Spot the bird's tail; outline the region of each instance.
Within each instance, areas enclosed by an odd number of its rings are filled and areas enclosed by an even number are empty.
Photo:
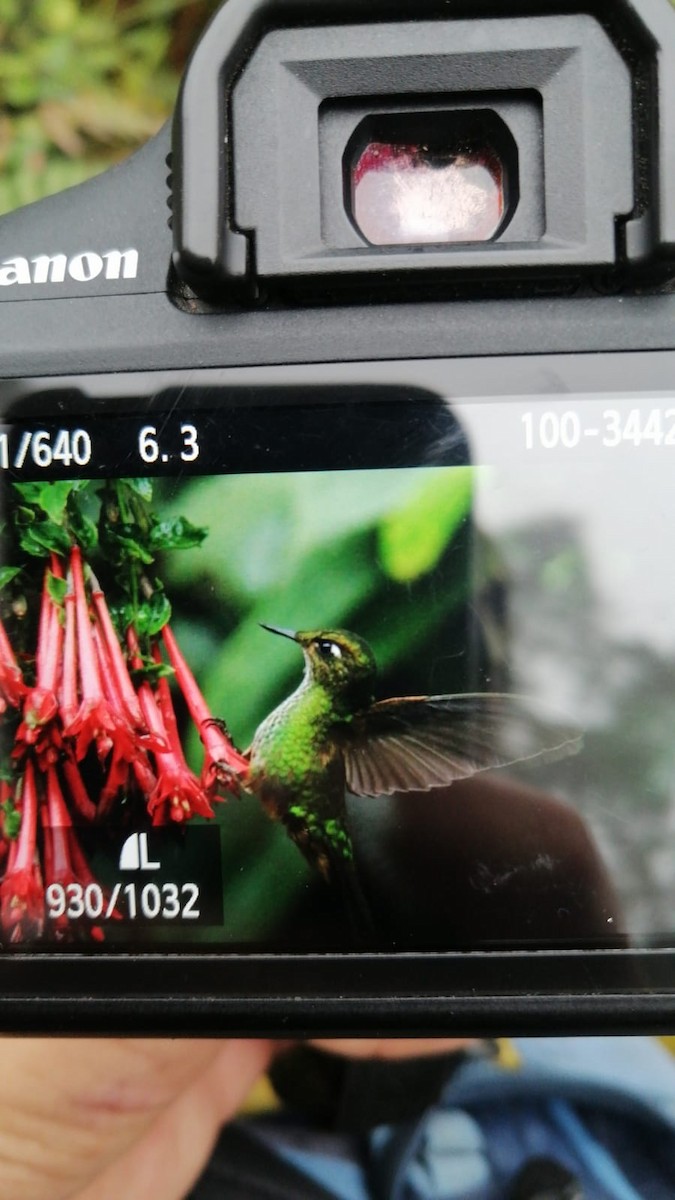
[[[338,852],[329,852],[329,878],[332,885],[339,891],[343,905],[353,931],[360,942],[375,942],[376,927],[369,904],[361,886],[353,860],[345,857]]]

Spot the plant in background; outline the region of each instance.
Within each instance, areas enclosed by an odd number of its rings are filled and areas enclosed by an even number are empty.
[[[87,481],[13,484],[13,530],[7,532],[22,561],[1,571],[0,582],[11,595],[0,630],[0,704],[2,711],[5,774],[0,785],[0,937],[14,943],[39,937],[44,929],[45,891],[51,884],[94,883],[77,830],[113,817],[129,828],[185,822],[196,816],[210,818],[232,775],[245,772],[248,763],[233,747],[223,726],[212,717],[170,627],[171,608],[160,581],[150,574],[157,553],[200,545],[206,534],[181,517],[162,522],[151,508],[152,490],[149,480],[124,480],[102,485]],[[170,681],[175,683],[203,745],[203,768],[199,777],[190,770],[183,753]],[[73,923],[64,916],[51,925],[51,934],[62,939],[79,934],[102,938],[102,929],[91,922]],[[106,592],[91,565],[97,558],[111,581]]]
[[[31,0],[0,0],[0,213],[74,185],[114,164],[152,136],[170,113],[184,62],[203,24],[217,6],[217,0]]]

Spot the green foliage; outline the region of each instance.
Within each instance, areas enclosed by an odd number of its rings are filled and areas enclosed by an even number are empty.
[[[78,544],[88,557],[107,571],[114,567],[119,603],[116,608],[120,630],[133,623],[141,639],[156,635],[171,618],[171,605],[160,580],[148,578],[147,568],[153,566],[159,553],[199,546],[208,533],[179,515],[161,521],[151,506],[153,491],[151,480],[119,480],[103,485],[88,480],[20,483],[12,485],[18,501],[13,512],[13,524],[18,544],[17,552],[39,561],[39,565],[32,563],[36,587],[40,587],[44,560],[51,551],[66,558],[73,543]],[[53,599],[61,605],[67,586],[66,581],[49,574],[47,584]],[[30,561],[20,566],[6,566],[0,573],[0,587],[12,581],[24,567],[30,575]]]
[[[218,6],[214,0],[49,0],[0,0],[0,213],[79,183],[120,159],[155,133],[171,111],[185,54],[207,16]],[[180,18],[189,35],[176,44],[177,23]]]
[[[299,683],[304,663],[297,645],[261,630],[260,621],[298,629],[347,627],[364,636],[374,648],[379,667],[378,696],[430,690],[458,690],[464,664],[462,640],[471,579],[471,510],[475,468],[362,471],[197,478],[169,493],[170,485],[157,485],[162,522],[185,510],[193,521],[210,526],[204,545],[163,560],[161,568],[173,606],[172,627],[215,716],[223,718],[239,746],[246,747],[258,723]],[[217,816],[223,827],[223,865],[226,921],[234,939],[269,936],[303,895],[312,879],[304,862],[280,825],[272,824],[253,798],[218,808]],[[201,760],[198,738],[192,732],[187,745],[193,767]],[[438,661],[440,643],[451,663]],[[448,624],[456,623],[456,647]]]
[[[96,527],[82,510],[76,497],[87,488],[87,481],[64,481],[60,482],[32,482],[13,485],[22,502],[15,511],[14,520],[21,548],[27,555],[41,559],[49,552],[67,555],[73,538],[85,549],[95,546],[97,541]]]
[[[421,492],[402,507],[394,511],[383,523],[379,536],[380,557],[387,573],[398,582],[412,581],[433,568],[466,516],[472,495],[472,468],[466,467],[442,473],[432,478]]]
[[[472,469],[427,469],[415,471],[361,471],[199,479],[182,487],[174,503],[189,512],[191,520],[209,524],[206,546],[168,559],[164,573],[177,621],[197,617],[200,630],[193,660],[191,647],[194,625],[181,626],[180,639],[200,677],[213,713],[223,717],[243,744],[251,737],[257,723],[298,680],[303,662],[293,643],[273,640],[259,628],[262,621],[296,629],[350,627],[372,643],[382,672],[404,663],[433,662],[435,655],[429,644],[442,623],[459,611],[469,586],[466,537],[472,498]],[[415,687],[431,683],[418,677]]]
[[[20,831],[21,821],[21,817],[20,813],[15,806],[13,800],[10,799],[0,804],[0,812],[3,818],[0,828],[2,828],[6,837],[11,840],[16,840]]]
[[[155,522],[149,532],[149,545],[155,551],[181,549],[188,549],[201,545],[207,535],[207,529],[193,526],[185,517],[179,517]]]
[[[20,572],[21,568],[5,566],[5,567],[0,568],[0,590],[17,577]]]
[[[138,600],[134,603],[129,603],[118,608],[116,612],[120,629],[124,629],[133,623],[139,635],[151,637],[159,633],[164,626],[170,621],[172,614],[171,602],[161,588],[156,586],[150,597],[142,601]]]
[[[47,571],[47,590],[53,602],[59,607],[63,606],[68,589],[67,581],[61,577],[54,575],[51,571]]]
[[[424,469],[207,477],[181,482],[149,479],[12,484],[15,562],[21,562],[22,580],[39,595],[48,549],[66,555],[72,540],[78,541],[106,593],[119,631],[133,622],[141,640],[144,679],[173,672],[148,660],[148,640],[170,620],[182,649],[215,718],[223,718],[241,746],[246,744],[260,720],[299,682],[303,661],[298,646],[261,630],[260,621],[299,628],[351,627],[373,644],[380,669],[378,694],[412,694],[447,681],[428,674],[442,644],[452,652],[463,644],[446,635],[448,621],[458,621],[457,636],[461,640],[470,585],[471,509],[475,469]],[[271,935],[311,884],[312,874],[280,825],[272,824],[254,797],[217,807],[223,830],[223,873],[228,931],[234,940]],[[198,771],[203,753],[195,730],[186,741],[191,766]],[[58,604],[63,602],[67,581],[47,574],[47,587]]]

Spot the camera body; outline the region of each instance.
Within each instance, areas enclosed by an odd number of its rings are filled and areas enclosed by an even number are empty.
[[[669,459],[675,425],[675,157],[675,15],[668,0],[458,1],[409,5],[228,0],[202,38],[185,76],[173,123],[131,159],[93,181],[0,220],[2,470],[8,540],[3,597],[6,687],[0,1011],[5,1029],[175,1032],[468,1033],[668,1029],[675,1011],[670,722],[675,713],[675,646],[670,646]],[[276,788],[263,720],[301,678],[300,650],[266,638],[272,620],[304,650],[306,685],[333,707],[294,776]],[[106,712],[113,711],[123,673],[143,708],[127,759],[96,728],[82,741],[90,641]],[[173,743],[163,679],[171,682],[178,738],[196,780],[211,726],[233,749],[199,777],[206,797],[177,817],[176,792],[158,793]],[[343,631],[372,647],[381,672],[368,695],[322,675],[312,655],[355,656]],[[465,723],[473,742],[452,751],[474,765],[447,775],[447,734],[433,715],[461,697],[475,705]],[[420,768],[371,766],[389,737],[408,739],[422,737]],[[351,802],[330,809],[326,771],[337,762]],[[35,716],[36,688],[53,694],[57,714]],[[209,525],[202,550],[176,513]],[[186,568],[163,567],[169,551],[183,547]],[[355,768],[354,728],[370,767]],[[393,696],[407,728],[391,734]],[[178,664],[186,661],[208,717]],[[108,595],[112,624],[104,626],[99,597]],[[167,624],[190,649],[177,657]]]

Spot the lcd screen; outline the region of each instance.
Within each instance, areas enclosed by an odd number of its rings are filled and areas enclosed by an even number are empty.
[[[404,387],[223,389],[187,382],[157,389],[151,380],[123,401],[56,387],[5,404],[0,436],[2,527],[0,666],[3,741],[0,811],[0,943],[3,953],[32,951],[388,952],[672,945],[675,890],[675,674],[675,581],[668,552],[675,400],[586,396],[458,400]]]

